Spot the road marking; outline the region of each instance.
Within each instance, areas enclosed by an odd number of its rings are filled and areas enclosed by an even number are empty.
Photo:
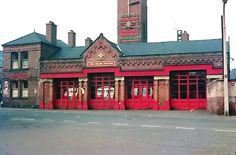
[[[216,132],[223,132],[232,133],[236,133],[236,130],[223,130],[215,129]]]
[[[33,118],[24,118],[14,117],[16,118],[11,118],[11,120],[18,121],[35,121],[37,119]]]
[[[51,122],[55,122],[55,120],[49,119],[44,119],[44,121]]]
[[[150,128],[159,128],[161,126],[153,125],[141,125],[141,127]]]
[[[189,130],[195,130],[195,128],[185,127],[175,127],[176,129]]]
[[[102,124],[99,122],[86,122],[89,124]]]
[[[112,125],[117,126],[128,126],[128,124],[116,123],[112,123]]]
[[[76,121],[68,120],[64,120],[65,123],[76,123]]]

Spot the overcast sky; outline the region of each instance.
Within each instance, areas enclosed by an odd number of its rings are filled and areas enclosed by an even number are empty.
[[[1,22],[0,27],[0,44],[2,44],[35,31],[42,34],[45,34],[47,21],[52,21],[58,25],[58,39],[60,39],[67,43],[67,32],[70,30],[74,30],[77,34],[77,46],[83,46],[85,37],[90,37],[94,40],[98,37],[100,33],[103,33],[107,39],[117,43],[117,0],[1,0],[0,11]],[[221,26],[220,17],[222,13],[222,0],[148,0],[148,42],[172,41],[176,40],[176,30],[179,29],[186,30],[190,35],[190,40],[210,39],[221,38]],[[231,62],[232,67],[236,69],[236,20],[235,16],[236,12],[236,0],[229,0],[226,7],[227,36],[230,36],[231,51],[231,55],[235,60]]]

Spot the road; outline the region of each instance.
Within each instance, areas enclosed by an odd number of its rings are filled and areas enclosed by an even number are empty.
[[[188,111],[71,111],[24,109],[14,109],[2,108],[0,111],[0,155],[83,155],[129,155],[133,154],[138,155],[190,155],[235,155],[236,149],[236,117],[227,117],[210,114],[206,111],[196,111],[192,112]]]

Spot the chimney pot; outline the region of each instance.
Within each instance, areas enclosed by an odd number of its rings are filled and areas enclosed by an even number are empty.
[[[48,21],[50,22],[46,24],[46,36],[47,42],[48,40],[51,44],[56,45],[57,41],[57,25],[53,24],[55,23],[51,21]]]
[[[189,33],[188,35],[187,31],[184,31],[182,35],[182,41],[188,41],[189,39]]]
[[[88,36],[85,40],[85,45],[86,47],[90,46],[93,42],[93,40],[89,37]]]
[[[75,47],[76,45],[76,33],[72,30],[71,29],[68,33],[68,45],[71,47]]]

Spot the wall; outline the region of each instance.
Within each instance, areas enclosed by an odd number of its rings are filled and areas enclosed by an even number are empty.
[[[207,86],[207,101],[208,105],[207,108],[209,112],[221,115],[224,114],[224,96],[223,81],[221,80],[214,80],[209,82]],[[231,115],[235,115],[236,113],[236,80],[229,82],[229,101],[230,113]]]
[[[4,47],[4,51],[3,76],[3,106],[10,107],[38,107],[39,105],[39,92],[38,88],[39,84],[39,62],[41,50],[41,45],[39,44],[32,44],[30,45],[26,45],[12,46]],[[28,98],[18,98],[12,99],[10,96],[10,81],[21,81],[24,80],[28,81]],[[11,52],[21,52],[23,51],[27,51],[28,53],[28,69],[11,69]]]

